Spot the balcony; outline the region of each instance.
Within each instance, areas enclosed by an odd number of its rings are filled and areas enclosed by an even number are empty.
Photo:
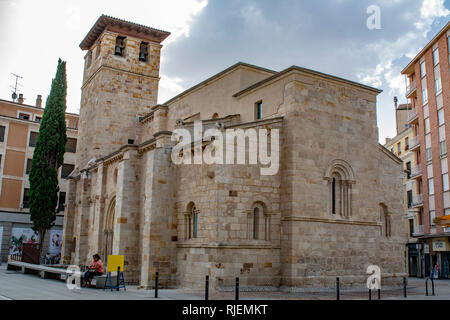
[[[412,204],[412,208],[416,208],[424,206],[423,205],[423,201],[422,194],[417,194],[419,195],[414,195],[413,197]]]
[[[420,225],[416,228],[414,228],[414,233],[413,231],[412,236],[420,236],[424,235],[424,225]]]
[[[417,122],[418,122],[418,113],[417,108],[413,108],[415,109],[408,110],[407,121],[411,124]]]
[[[410,82],[411,83],[407,85],[406,92],[406,98],[416,98],[417,96],[417,90],[415,81],[414,80]]]
[[[411,168],[411,172],[409,176],[409,179],[416,179],[421,177],[422,175],[422,170],[421,166],[418,165]]]
[[[409,150],[412,151],[418,148],[419,147],[420,147],[419,137],[418,136],[414,136],[416,137],[411,138],[409,142]]]

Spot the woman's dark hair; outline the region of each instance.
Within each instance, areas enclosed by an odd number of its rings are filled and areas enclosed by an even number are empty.
[[[99,260],[101,260],[100,256],[98,255],[100,254],[95,254],[94,253],[93,258],[95,258]]]

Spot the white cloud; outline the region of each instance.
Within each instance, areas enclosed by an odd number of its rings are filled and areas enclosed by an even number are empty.
[[[172,78],[167,76],[163,74],[161,74],[161,79],[159,85],[158,101],[159,103],[163,103],[171,98],[176,95],[184,91],[186,89],[180,84],[184,81],[180,78],[176,77]]]
[[[422,32],[425,37],[430,30],[431,30],[431,26],[433,22],[436,18],[446,17],[450,14],[450,10],[446,9],[444,5],[444,0],[423,0],[422,6],[420,12],[421,17],[420,21],[416,22],[415,25],[418,30]]]

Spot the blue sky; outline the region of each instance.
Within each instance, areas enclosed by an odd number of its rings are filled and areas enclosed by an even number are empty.
[[[84,53],[77,46],[98,17],[103,13],[170,31],[172,35],[165,41],[162,54],[159,102],[164,102],[174,95],[237,62],[242,61],[280,71],[294,64],[371,85],[383,90],[378,99],[378,124],[381,143],[386,136],[395,136],[395,117],[392,100],[395,95],[404,103],[405,81],[400,72],[408,62],[450,19],[450,0],[276,0],[205,0],[127,1],[125,7],[123,1],[111,1],[0,0],[0,90],[0,98],[9,99],[11,94],[9,86],[13,81],[10,71],[24,76],[21,89],[27,99],[27,103],[33,104],[37,94],[47,96],[59,55],[68,62],[68,111],[78,112]],[[366,24],[369,15],[366,11],[371,4],[380,7],[381,29],[369,30]]]

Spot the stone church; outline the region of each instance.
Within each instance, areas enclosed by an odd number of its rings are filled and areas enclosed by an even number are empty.
[[[125,255],[125,280],[146,289],[152,287],[155,271],[159,272],[161,285],[168,287],[202,287],[206,275],[210,275],[210,284],[216,288],[232,287],[237,276],[242,286],[249,289],[274,288],[289,290],[333,289],[337,276],[346,288],[366,286],[368,265],[380,266],[383,286],[398,286],[406,274],[404,255],[407,232],[405,227],[401,161],[378,143],[376,100],[380,90],[330,75],[295,66],[279,72],[240,62],[205,80],[162,104],[157,104],[161,43],[169,36],[167,32],[103,15],[98,20],[79,46],[86,51],[81,104],[76,166],[69,178],[69,193],[65,211],[62,257],[65,264],[89,264],[92,254],[99,253],[105,262],[109,254]],[[276,175],[260,175],[260,164],[174,164],[170,157],[175,143],[171,138],[172,132],[179,127],[191,129],[199,119],[205,127],[280,130],[280,167]]]

